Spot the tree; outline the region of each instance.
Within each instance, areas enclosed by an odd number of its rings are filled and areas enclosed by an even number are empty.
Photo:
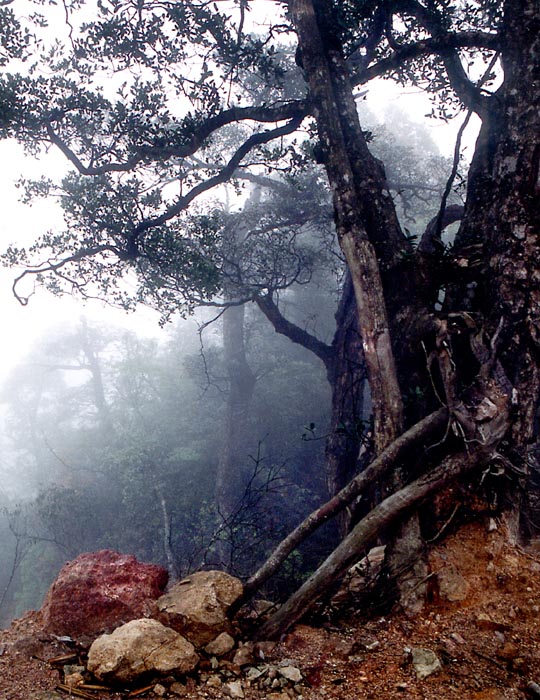
[[[416,513],[421,500],[453,479],[497,467],[508,472],[515,501],[520,490],[515,476],[536,469],[539,380],[537,312],[540,300],[538,260],[539,66],[539,10],[533,0],[484,1],[468,3],[369,0],[357,3],[326,0],[288,0],[285,17],[264,38],[246,31],[250,5],[240,2],[227,16],[201,3],[100,6],[102,15],[72,37],[73,53],[61,61],[52,56],[57,75],[51,80],[6,76],[3,81],[3,133],[33,144],[57,145],[78,173],[65,179],[61,191],[68,220],[76,224],[66,235],[46,237],[32,252],[49,249],[58,254],[43,265],[29,266],[23,276],[38,275],[88,294],[97,276],[109,292],[131,264],[145,283],[137,298],[147,298],[149,288],[165,305],[214,293],[219,284],[213,252],[216,226],[205,216],[186,217],[183,212],[198,196],[248,167],[264,162],[266,169],[298,164],[299,145],[286,140],[311,116],[317,131],[316,155],[325,168],[332,193],[337,238],[350,274],[373,414],[373,455],[392,476],[394,492],[357,523],[333,556],[262,631],[276,636],[309,608],[374,537],[408,514],[395,562],[418,558],[422,549]],[[354,87],[382,74],[419,84],[435,95],[435,109],[444,116],[462,107],[481,116],[482,126],[468,177],[467,197],[462,222],[451,251],[440,244],[441,231],[447,217],[444,208],[417,248],[401,228],[381,162],[372,155],[355,103]],[[140,71],[115,102],[92,88],[92,77],[108,62],[122,72],[136,60]],[[227,125],[248,122],[259,124],[217,169],[205,159],[208,142],[227,138]],[[291,99],[289,69],[273,37],[277,31],[297,34],[297,59],[306,81],[307,94]],[[193,100],[182,119],[172,115],[174,96]],[[201,60],[191,73],[177,70],[178,63],[189,54]],[[440,430],[440,403],[449,429],[441,436],[432,432]],[[54,186],[44,181],[29,190],[49,194]],[[172,300],[163,281],[173,277],[177,294]],[[251,70],[267,83],[264,92],[248,75]],[[12,248],[7,258],[25,262],[24,253]],[[467,60],[472,60],[471,73],[480,68],[478,80],[467,73]],[[168,188],[171,181],[183,185],[180,195]],[[404,443],[410,451],[406,461],[397,445]],[[149,70],[155,70],[156,82],[144,81]],[[442,444],[424,453],[425,441]],[[514,513],[527,512],[515,503]],[[112,31],[118,41],[106,42]],[[125,300],[120,287],[115,299]],[[265,122],[278,125],[263,131]]]

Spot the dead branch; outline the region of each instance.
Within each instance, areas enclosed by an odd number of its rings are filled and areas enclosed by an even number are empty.
[[[464,452],[444,460],[440,466],[385,499],[357,524],[351,532],[295,594],[262,626],[257,635],[259,639],[273,639],[278,637],[302,618],[359,557],[361,552],[369,548],[380,533],[431,494],[438,491],[449,482],[466,472],[471,471],[481,463],[486,455],[479,449],[472,452]]]
[[[441,408],[415,425],[390,444],[367,468],[331,499],[314,511],[283,540],[256,573],[246,582],[242,602],[250,598],[270,576],[272,576],[295,548],[323,524],[343,510],[370,484],[382,476],[403,456],[404,452],[445,427],[448,419],[448,413],[446,408]]]

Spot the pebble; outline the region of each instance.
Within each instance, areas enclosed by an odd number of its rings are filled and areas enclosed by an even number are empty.
[[[230,697],[234,699],[241,699],[245,698],[241,682],[239,681],[233,681],[223,685],[223,689],[226,694]]]

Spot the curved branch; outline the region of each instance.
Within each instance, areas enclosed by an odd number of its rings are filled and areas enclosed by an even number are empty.
[[[313,335],[301,328],[284,317],[270,294],[262,296],[256,296],[255,301],[262,312],[270,322],[276,332],[286,336],[293,342],[302,346],[316,355],[324,364],[329,373],[333,370],[334,356],[333,348],[321,341]]]
[[[400,0],[397,11],[406,13],[414,16],[426,30],[432,34],[434,40],[443,42],[442,48],[438,52],[442,59],[451,85],[456,94],[467,108],[481,115],[487,111],[490,98],[483,95],[479,88],[468,76],[463,66],[455,47],[447,45],[443,48],[444,43],[448,36],[440,15],[431,4],[429,10],[416,0]],[[478,37],[488,38],[489,33],[478,32]],[[493,45],[485,48],[499,49],[499,45]]]
[[[314,511],[283,540],[256,573],[252,575],[245,585],[243,601],[252,596],[269,577],[273,575],[293,550],[319,527],[343,510],[370,484],[381,477],[402,458],[406,451],[445,427],[448,419],[448,412],[446,408],[441,408],[410,428],[386,448],[367,468],[331,499]]]
[[[463,218],[464,210],[464,205],[453,204],[447,207],[441,212],[431,219],[424,232],[418,246],[418,253],[427,255],[440,253],[443,247],[440,236],[442,231],[450,225]]]
[[[302,121],[309,112],[307,101],[297,100],[274,106],[248,107],[233,107],[207,119],[194,131],[188,143],[165,147],[151,146],[141,147],[138,152],[124,162],[103,164],[99,166],[86,166],[69,146],[55,131],[51,122],[46,124],[46,129],[50,142],[57,147],[82,175],[92,176],[101,175],[111,172],[128,172],[142,162],[147,160],[164,161],[174,157],[183,158],[193,155],[214,132],[229,124],[242,121],[255,121],[263,123],[270,123],[294,119]]]
[[[441,490],[443,486],[482,463],[481,456],[478,451],[471,454],[466,452],[456,456],[447,458],[440,466],[385,499],[357,524],[351,532],[314,573],[258,631],[257,635],[259,639],[275,639],[298,621],[361,556],[375,541],[380,532],[394,523],[431,494]]]
[[[462,48],[482,48],[497,51],[500,47],[500,40],[497,34],[485,32],[463,32],[459,33],[451,33],[400,46],[392,55],[379,61],[356,73],[353,79],[355,85],[363,84],[374,78],[379,77],[393,70],[400,68],[406,63],[422,56],[435,54],[440,55],[446,53],[451,49]],[[354,56],[350,59],[354,64]]]
[[[86,258],[94,256],[104,252],[111,252],[121,259],[125,259],[125,256],[120,249],[110,245],[102,245],[89,248],[84,248],[69,256],[57,262],[52,262],[48,261],[26,269],[14,279],[12,286],[12,293],[22,306],[28,305],[29,297],[22,296],[17,292],[17,288],[20,283],[26,276],[33,275],[38,275],[50,272],[60,275],[60,270],[70,263],[80,261]]]
[[[142,222],[132,230],[129,237],[132,244],[140,234],[154,227],[162,225],[176,216],[188,206],[196,197],[231,178],[245,156],[255,147],[266,144],[275,139],[293,133],[299,126],[304,116],[300,116],[292,119],[282,127],[253,134],[238,149],[226,165],[214,176],[192,188],[187,194],[181,197],[161,215]]]

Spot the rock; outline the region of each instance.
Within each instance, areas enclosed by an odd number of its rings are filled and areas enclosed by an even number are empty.
[[[240,667],[254,663],[254,655],[253,651],[254,647],[253,643],[248,642],[239,647],[236,652],[233,658],[233,663]]]
[[[413,667],[416,673],[418,679],[422,680],[435,673],[443,669],[436,654],[432,650],[420,647],[416,647],[411,649]]]
[[[496,652],[496,656],[501,659],[508,661],[512,661],[520,656],[520,650],[519,646],[511,642],[507,642]]]
[[[463,645],[467,644],[464,638],[457,632],[453,632],[450,636],[452,640],[459,644]]]
[[[300,671],[297,667],[291,666],[285,666],[278,669],[279,674],[289,681],[296,683],[302,681],[303,677]]]
[[[222,681],[218,674],[214,674],[209,676],[206,682],[206,685],[213,688],[220,688],[222,685]]]
[[[176,682],[169,687],[169,691],[175,695],[177,695],[181,697],[187,694],[188,690],[188,688],[184,685],[180,683]]]
[[[499,631],[503,632],[509,628],[509,625],[506,623],[497,621],[493,619],[488,615],[484,613],[479,613],[476,618],[476,624],[478,628],[482,630],[495,631]]]
[[[540,685],[533,681],[530,681],[527,685],[527,689],[532,696],[536,698],[540,698]]]
[[[454,566],[448,565],[439,571],[437,575],[439,593],[441,598],[449,602],[458,602],[463,600],[467,597],[470,588],[469,584]]]
[[[111,635],[103,635],[94,641],[89,650],[87,668],[100,680],[113,683],[129,683],[146,674],[159,675],[188,673],[196,667],[199,659],[192,644],[175,631],[164,626],[156,620],[150,619],[133,620],[118,628]]]
[[[245,698],[241,682],[239,681],[232,681],[234,682],[225,683],[222,687],[223,690],[229,697],[237,699],[241,699]]]
[[[246,679],[249,681],[253,681],[257,680],[263,676],[266,672],[268,667],[262,668],[250,667],[245,673]]]
[[[84,678],[81,672],[73,672],[75,673],[65,674],[64,677],[64,684],[70,687],[75,687],[84,683]]]
[[[195,573],[173,586],[171,591],[157,600],[160,620],[166,625],[181,633],[198,648],[205,646],[223,632],[231,632],[232,628],[227,615],[228,608],[239,598],[243,590],[242,584],[238,579],[220,571],[204,571]]]
[[[264,660],[269,656],[270,656],[275,649],[277,643],[269,641],[261,641],[255,643],[254,648],[254,656],[259,659]]]
[[[120,554],[106,549],[98,552],[82,554],[64,566],[47,594],[41,611],[44,629],[58,635],[69,635],[77,639],[95,638],[99,634],[110,631],[124,622],[151,615],[156,600],[163,592],[168,579],[167,571],[159,566],[141,563],[134,556]]]
[[[207,654],[218,657],[226,654],[234,648],[235,644],[234,638],[226,632],[222,632],[218,637],[207,644],[204,649]]]
[[[167,690],[164,686],[160,684],[156,684],[153,689],[153,693],[159,697],[163,697],[167,694]]]

